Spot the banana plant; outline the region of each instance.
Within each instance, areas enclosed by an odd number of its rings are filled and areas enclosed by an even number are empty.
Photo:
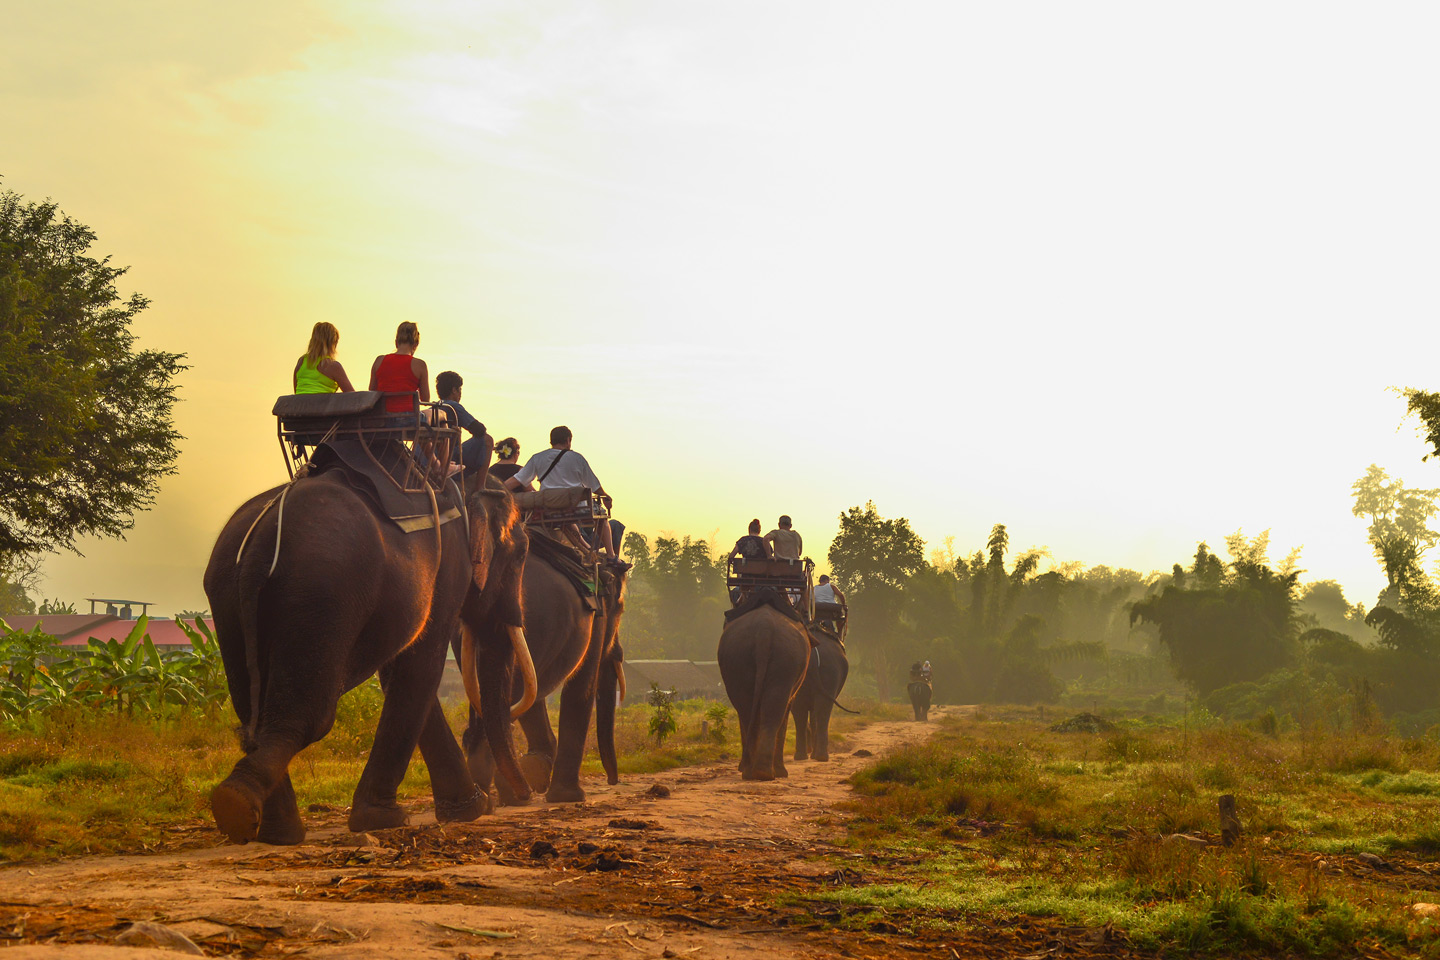
[[[171,655],[184,674],[197,688],[203,704],[207,709],[224,703],[228,698],[228,688],[223,661],[216,638],[203,619],[196,617],[193,626],[187,625],[184,620],[177,618],[176,623],[191,642],[191,650],[187,652],[176,652]]]
[[[35,684],[37,675],[43,675],[46,661],[55,661],[61,652],[56,638],[43,632],[38,623],[28,631],[13,630],[1,620],[0,625],[4,627],[3,638],[0,643],[3,647],[3,665],[7,669],[9,681],[27,694]]]

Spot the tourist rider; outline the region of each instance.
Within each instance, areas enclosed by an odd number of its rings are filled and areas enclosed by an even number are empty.
[[[751,519],[748,528],[748,533],[737,540],[727,560],[727,569],[731,569],[731,564],[738,557],[744,560],[765,560],[771,557],[770,545],[760,536],[761,525],[759,519]],[[732,606],[738,605],[742,597],[742,591],[738,586],[730,591]]]
[[[298,394],[320,394],[338,392],[353,392],[354,388],[343,367],[336,358],[339,338],[338,329],[329,322],[321,321],[314,324],[307,352],[298,359],[292,375],[293,393]]]
[[[758,519],[751,519],[748,528],[748,533],[737,540],[727,562],[732,561],[737,557],[747,560],[762,560],[769,559],[771,555],[771,550],[766,540],[760,536],[761,524]]]
[[[585,458],[571,448],[573,433],[564,425],[553,428],[550,434],[550,449],[534,454],[518,472],[504,481],[506,487],[513,491],[527,489],[532,481],[538,481],[541,489],[585,487],[605,499],[608,507],[612,502]],[[601,547],[609,559],[618,563],[611,524],[600,524]]]
[[[377,357],[372,366],[369,389],[373,391],[404,393],[418,392],[422,403],[430,400],[428,370],[424,361],[415,356],[420,340],[417,323],[407,321],[399,324],[395,337],[395,352]],[[385,406],[387,413],[403,413],[415,410],[412,397],[387,397]]]
[[[489,467],[489,474],[502,482],[513,476],[522,468],[518,460],[521,448],[517,440],[512,437],[508,437],[496,443],[494,451],[497,461]]]
[[[389,393],[419,394],[421,402],[430,402],[428,369],[424,361],[415,356],[420,340],[417,323],[407,321],[399,324],[395,337],[395,352],[377,357],[372,367],[369,389]],[[463,468],[458,465],[451,466],[447,442],[441,444],[439,463],[432,459],[432,444],[428,441],[415,444],[415,455],[422,464],[428,464],[427,470],[441,480]],[[405,414],[415,410],[414,398],[410,396],[390,396],[385,399],[385,410],[392,414]],[[446,464],[449,469],[441,470],[440,464]]]
[[[814,600],[816,604],[824,603],[839,604],[845,604],[844,594],[835,585],[828,575],[822,574],[814,591]],[[839,635],[839,622],[828,618],[820,621],[821,626]]]
[[[778,560],[793,560],[797,561],[801,558],[803,547],[803,542],[800,534],[792,529],[792,519],[787,515],[781,515],[778,520],[778,528],[765,535],[764,541],[772,546],[773,557]]]
[[[484,424],[468,412],[461,403],[463,380],[459,374],[452,371],[444,371],[436,377],[436,391],[440,398],[442,406],[449,411],[451,424],[469,432],[472,436],[463,442],[453,455],[452,461],[463,464],[467,475],[483,469],[488,465],[491,450],[491,441]]]
[[[828,603],[845,604],[845,599],[843,594],[834,584],[828,575],[822,574],[815,589],[814,598],[817,603],[823,602]]]

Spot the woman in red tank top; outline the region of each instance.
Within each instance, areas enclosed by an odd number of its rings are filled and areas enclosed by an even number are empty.
[[[419,345],[418,325],[409,321],[399,324],[395,339],[396,349],[394,353],[377,357],[372,367],[369,389],[373,391],[392,392],[418,392],[423,403],[430,400],[427,366],[424,361],[413,356]],[[391,397],[386,399],[386,410],[393,414],[414,411],[414,398],[402,397]]]

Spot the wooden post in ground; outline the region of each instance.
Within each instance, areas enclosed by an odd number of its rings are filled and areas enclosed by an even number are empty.
[[[1242,832],[1241,824],[1236,813],[1236,801],[1234,795],[1225,794],[1219,797],[1218,803],[1222,841],[1225,846],[1231,846],[1238,840]]]

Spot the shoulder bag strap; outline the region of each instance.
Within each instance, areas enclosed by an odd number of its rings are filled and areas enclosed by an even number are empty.
[[[543,486],[543,482],[556,467],[565,454],[569,452],[568,448],[562,449],[547,468],[543,474],[538,478],[538,482]]]

